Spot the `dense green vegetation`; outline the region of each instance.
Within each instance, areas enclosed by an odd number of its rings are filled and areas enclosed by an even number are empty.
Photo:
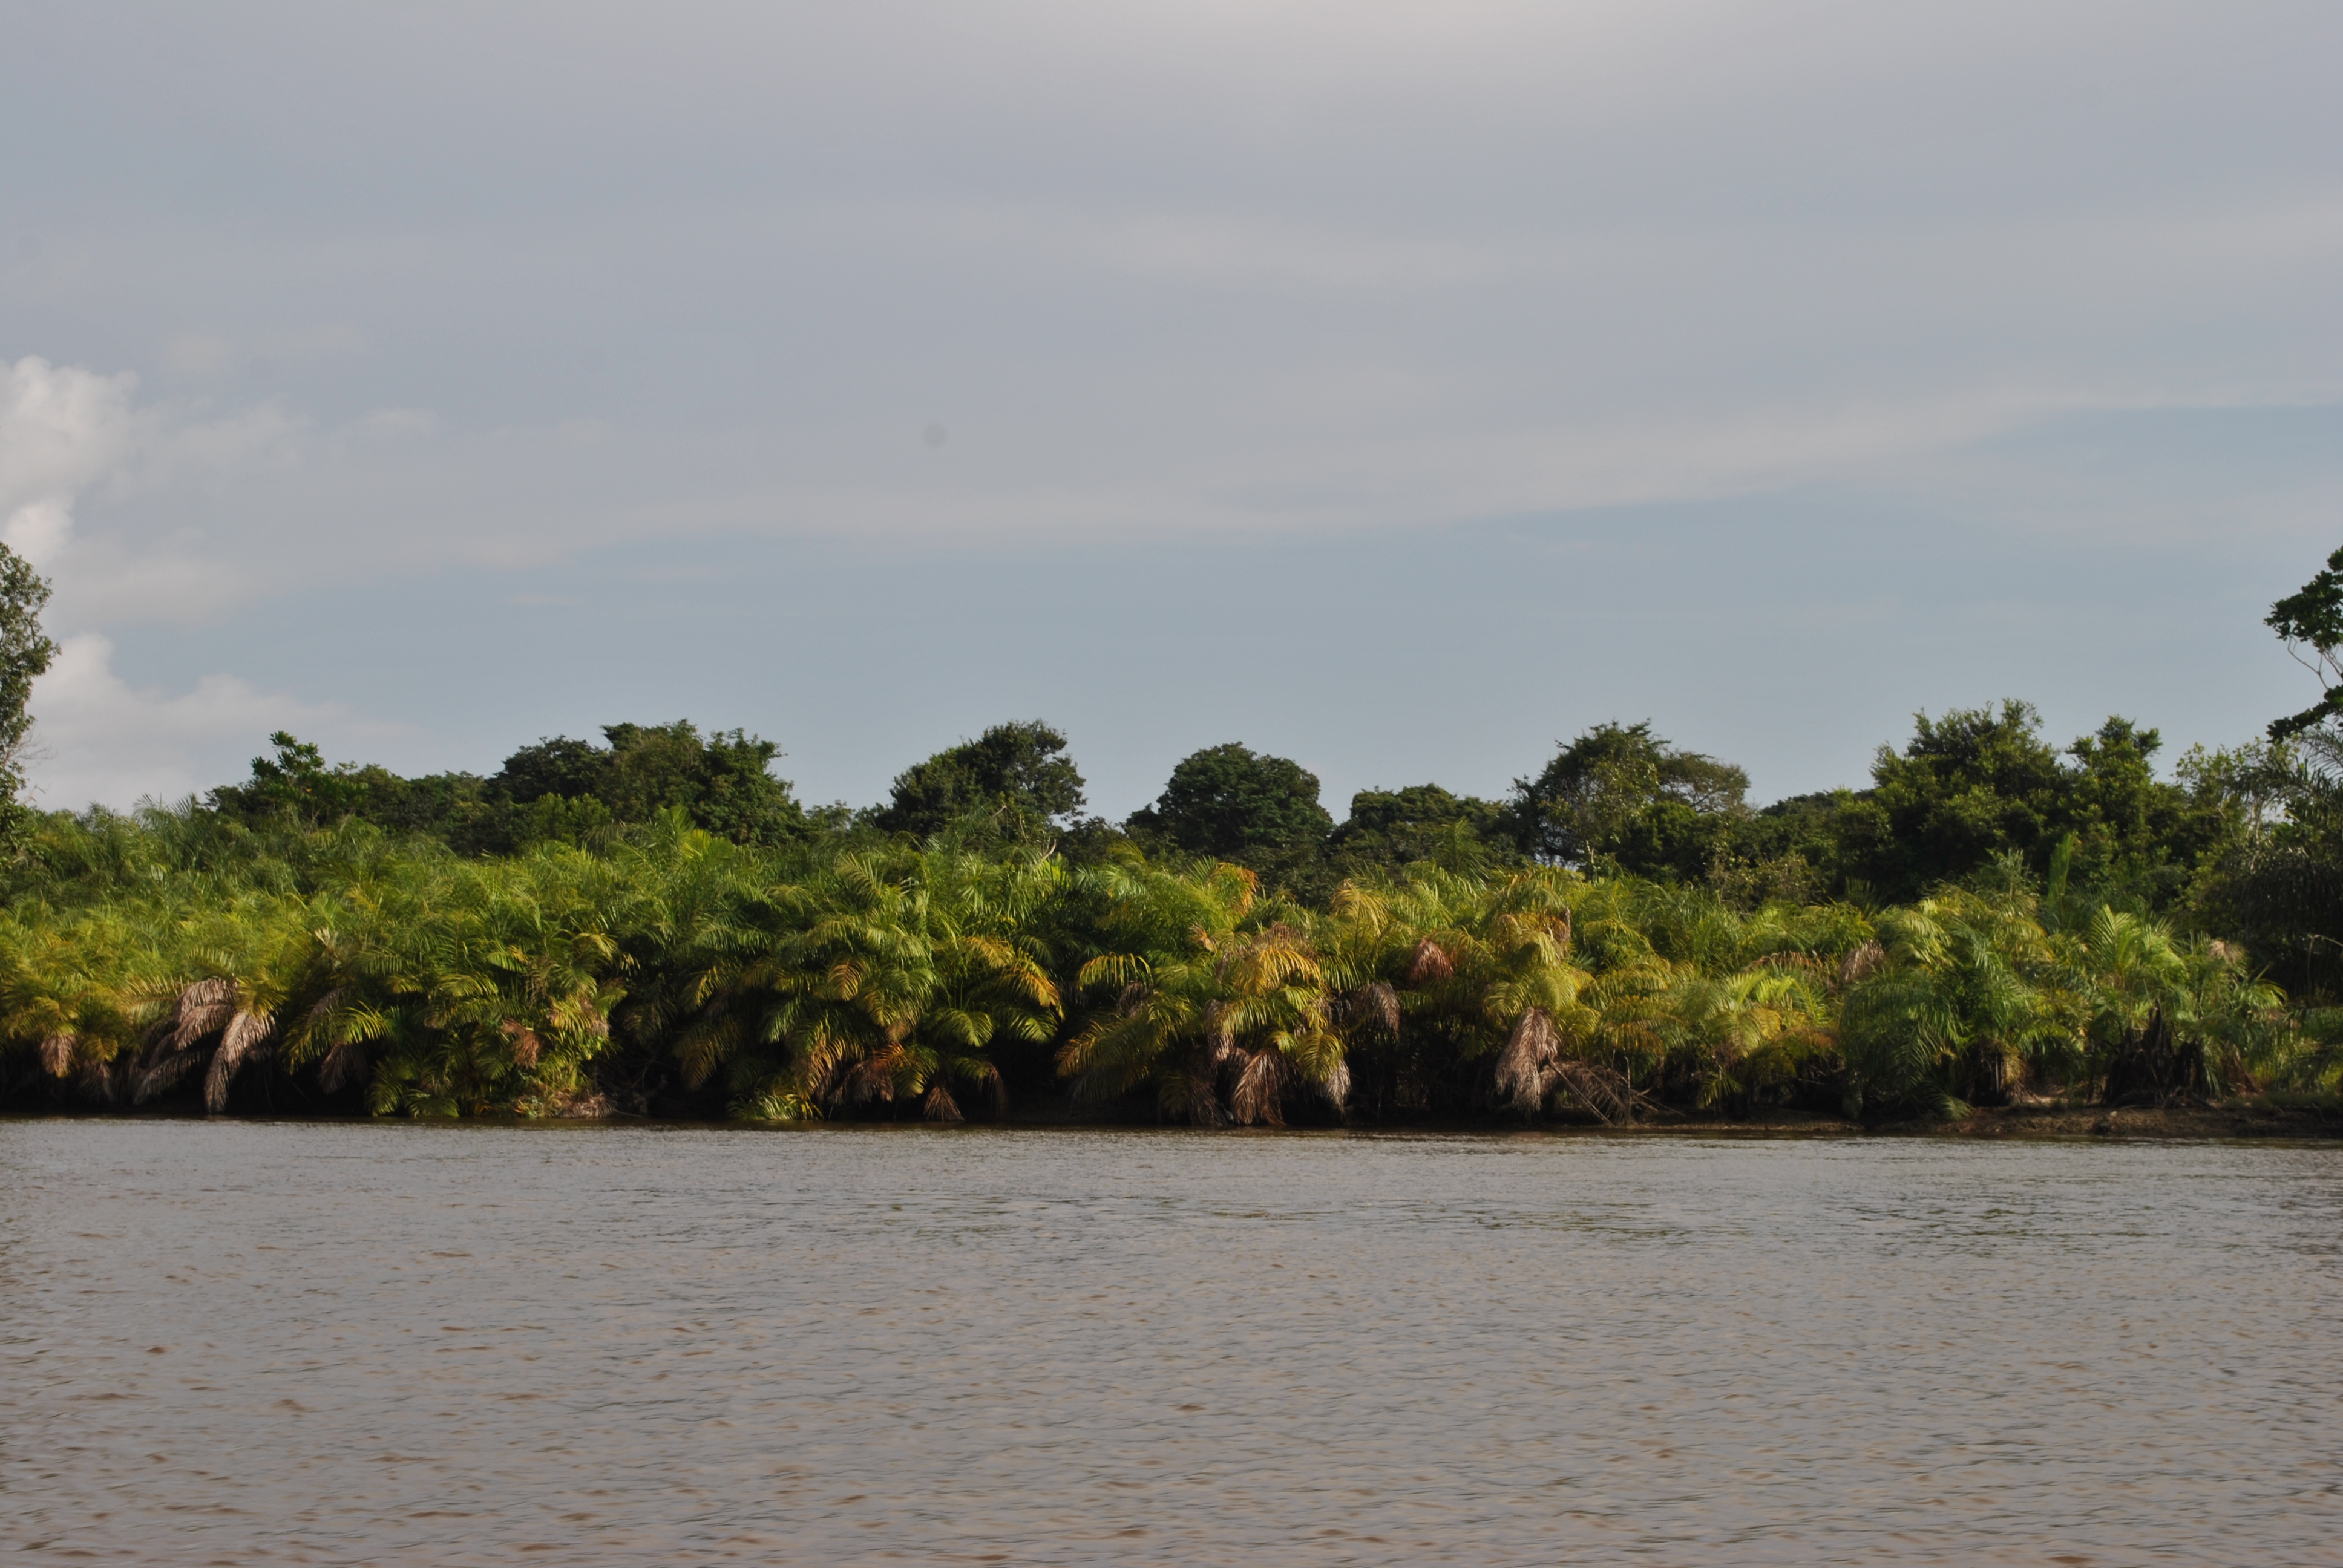
[[[632,724],[522,747],[494,774],[403,779],[278,734],[246,780],[176,806],[13,817],[0,926],[0,1095],[14,1108],[169,1105],[427,1115],[726,1114],[759,1118],[918,1115],[950,1121],[1064,1092],[1097,1111],[1219,1124],[1449,1116],[1626,1118],[1791,1104],[1890,1118],[2053,1094],[2127,1102],[2338,1086],[2337,951],[2343,934],[2343,753],[2333,658],[2343,637],[2343,553],[2270,623],[2325,673],[2325,704],[2232,752],[2193,752],[2159,778],[2157,734],[2118,718],[2059,749],[2021,702],[1921,718],[1906,745],[1879,751],[1868,787],[1752,808],[1741,769],[1674,746],[1644,724],[1595,726],[1495,801],[1424,785],[1359,792],[1338,824],[1300,764],[1232,743],[1182,760],[1154,803],[1118,826],[1091,816],[1064,737],[1041,722],[1003,724],[905,769],[881,805],[808,810],[770,770],[777,749],[742,732]],[[9,591],[25,607],[0,661],[45,662],[30,574]]]
[[[23,755],[30,726],[27,706],[34,680],[47,669],[57,650],[55,645],[41,629],[38,614],[49,599],[51,589],[28,563],[5,545],[0,545],[0,833],[11,832],[19,825],[17,798],[23,784]]]

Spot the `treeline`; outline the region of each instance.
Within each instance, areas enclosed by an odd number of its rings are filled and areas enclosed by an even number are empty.
[[[242,825],[205,809],[47,819],[0,929],[0,1018],[8,1098],[17,1108],[197,1103],[216,1110],[441,1115],[985,1116],[1061,1084],[1095,1109],[1212,1123],[1556,1113],[1614,1121],[1667,1108],[1738,1112],[1774,1104],[1900,1117],[2042,1094],[2168,1101],[2277,1087],[2332,1088],[2334,1020],[2292,1010],[2237,947],[2075,892],[2046,893],[2014,855],[1910,905],[1735,903],[1710,886],[1537,866],[1468,870],[1422,859],[1397,874],[1347,878],[1322,905],[1297,900],[1234,863],[1148,856],[1124,842],[1080,865],[1044,844],[1004,841],[983,814],[921,840],[861,827],[776,846],[740,845],[691,826],[681,809],[584,846],[545,840],[512,856],[470,856],[366,823]]]
[[[2019,702],[1923,719],[1903,747],[1880,749],[1867,787],[1753,807],[1743,770],[1628,724],[1595,726],[1493,800],[1426,785],[1357,793],[1339,823],[1300,764],[1232,743],[1182,759],[1153,804],[1117,824],[1092,816],[1064,737],[1041,722],[1004,724],[907,769],[876,806],[807,808],[771,769],[777,749],[743,732],[633,724],[521,748],[494,774],[404,779],[279,735],[246,780],[176,807],[25,816],[15,823],[0,932],[0,1097],[15,1108],[168,1105],[432,1115],[987,1116],[1041,1094],[1207,1124],[1457,1116],[1624,1118],[1788,1104],[1874,1117],[1946,1113],[2045,1095],[2159,1103],[2272,1089],[2333,1095],[2343,1012],[2333,1007],[2343,859],[2337,648],[2343,644],[2343,551],[2271,623],[2328,674],[2322,705],[2232,752],[2193,752],[2160,779],[2157,732],[2117,719],[2060,749]]]
[[[2026,703],[1920,716],[1903,748],[1880,747],[1868,785],[1752,807],[1742,768],[1669,744],[1646,723],[1595,725],[1494,801],[1427,784],[1357,791],[1339,823],[1322,803],[1319,779],[1296,761],[1226,743],[1182,759],[1154,802],[1117,824],[1088,814],[1084,782],[1061,733],[1043,722],[1003,723],[905,769],[880,804],[807,809],[771,770],[779,748],[738,729],[704,735],[691,723],[608,726],[600,744],[560,737],[519,749],[496,774],[401,778],[377,766],[327,765],[317,748],[281,732],[245,783],[221,788],[188,811],[250,830],[363,822],[473,857],[514,854],[545,843],[591,847],[672,813],[732,845],[769,849],[960,833],[994,847],[1046,845],[1075,866],[1133,856],[1240,864],[1282,895],[1322,908],[1347,880],[1394,877],[1421,863],[1480,875],[1550,866],[1711,890],[1734,909],[1839,901],[1871,909],[1909,902],[1995,867],[2016,866],[2043,888],[2246,943],[2277,979],[2304,995],[2326,995],[2338,979],[2334,910],[2343,906],[2343,800],[2326,727],[2218,752],[2194,749],[2158,778],[2159,734],[2119,717],[2057,749]]]

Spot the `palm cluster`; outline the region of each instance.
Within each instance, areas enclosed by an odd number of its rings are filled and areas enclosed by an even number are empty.
[[[1444,1114],[1595,1119],[1804,1102],[1890,1115],[2044,1091],[2160,1098],[2333,1079],[2334,1065],[2234,944],[2179,934],[2137,912],[2035,890],[2015,868],[1903,906],[1732,904],[1712,890],[1541,867],[1476,870],[1431,863],[1346,881],[1322,904],[1294,900],[1232,864],[1148,859],[1134,850],[1076,867],[1043,846],[949,830],[922,841],[863,830],[775,848],[737,845],[672,815],[586,848],[551,843],[507,858],[470,859],[362,824],[258,833],[197,812],[48,818],[31,842],[0,930],[0,1062],[12,1093],[129,1107],[173,1098],[255,1109],[279,1089],[301,1104],[362,1102],[374,1114],[553,1116],[699,1106],[752,1118],[999,1113],[1012,1085],[1065,1079],[1077,1096],[1206,1125]]]

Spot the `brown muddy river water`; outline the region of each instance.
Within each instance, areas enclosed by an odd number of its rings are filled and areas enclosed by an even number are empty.
[[[0,1131],[0,1559],[198,1563],[2338,1563],[2343,1552],[2343,1149],[1562,1136],[1416,1137],[890,1130],[796,1131],[15,1121]]]

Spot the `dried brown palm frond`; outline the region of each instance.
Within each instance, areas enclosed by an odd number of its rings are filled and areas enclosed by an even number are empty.
[[[1374,1026],[1395,1037],[1400,1031],[1401,1010],[1396,990],[1388,983],[1377,981],[1358,988],[1341,998],[1337,1005],[1341,1021],[1348,1027]]]
[[[1215,1127],[1224,1124],[1229,1117],[1217,1094],[1215,1074],[1209,1070],[1170,1072],[1159,1080],[1159,1102],[1163,1111],[1174,1116],[1182,1117],[1198,1127]]]
[[[600,1121],[610,1113],[609,1094],[596,1094],[588,1090],[558,1090],[551,1094],[527,1094],[514,1109],[526,1116],[548,1116],[558,1121]]]
[[[946,1085],[939,1081],[931,1087],[923,1102],[923,1115],[929,1121],[958,1124],[964,1120],[962,1113]]]
[[[998,1068],[992,1064],[980,1060],[965,1060],[958,1065],[963,1075],[972,1077],[985,1093],[995,1117],[1006,1114],[1009,1100],[1004,1081]]]
[[[1566,1056],[1556,1060],[1553,1071],[1558,1086],[1567,1091],[1575,1101],[1606,1124],[1619,1124],[1633,1121],[1638,1099],[1624,1074],[1612,1068]]]
[[[1208,1040],[1203,1050],[1199,1053],[1194,1070],[1207,1081],[1216,1085],[1222,1081],[1224,1073],[1232,1069],[1241,1072],[1250,1059],[1249,1052],[1232,1039],[1221,1037]]]
[[[511,1040],[511,1052],[515,1063],[525,1070],[535,1067],[540,1056],[541,1041],[536,1032],[518,1020],[507,1019],[501,1026],[501,1032]]]
[[[347,1039],[334,1044],[318,1069],[319,1085],[328,1093],[337,1092],[366,1070],[366,1054],[362,1044],[355,1039]]]
[[[212,1057],[206,1078],[205,1096],[206,1111],[216,1114],[225,1110],[230,1083],[245,1059],[265,1044],[274,1031],[275,1020],[269,1014],[238,1011],[231,1018]]]
[[[795,1075],[804,1097],[819,1103],[836,1103],[849,1091],[853,1072],[865,1057],[865,1040],[823,1022],[806,1031],[796,1042]]]
[[[1454,968],[1452,959],[1435,941],[1427,938],[1419,941],[1413,952],[1407,978],[1411,985],[1421,985],[1446,980],[1453,975]]]
[[[39,1049],[39,1057],[43,1069],[52,1077],[62,1078],[66,1076],[71,1068],[76,1038],[72,1031],[61,1031],[48,1036],[42,1040]]]
[[[1259,1122],[1273,1127],[1284,1126],[1281,1111],[1281,1102],[1288,1076],[1288,1065],[1282,1051],[1271,1047],[1252,1051],[1242,1068],[1229,1101],[1230,1113],[1241,1126]]]
[[[1351,1073],[1346,1060],[1336,1062],[1332,1069],[1318,1081],[1316,1086],[1322,1096],[1338,1111],[1342,1109],[1348,1098],[1352,1085]]]
[[[121,1086],[132,1063],[126,1054],[116,1064],[88,1062],[85,1064],[75,1084],[75,1091],[84,1101],[104,1105],[115,1104],[121,1096]]]
[[[1561,1040],[1548,1015],[1541,1009],[1530,1008],[1517,1019],[1495,1065],[1495,1088],[1517,1109],[1533,1114],[1542,1107],[1553,1079]]]
[[[1869,940],[1849,952],[1839,965],[1837,982],[1842,987],[1851,985],[1878,971],[1888,961],[1885,950],[1877,940]]]
[[[1119,1016],[1128,1017],[1134,1013],[1148,996],[1148,988],[1141,982],[1135,981],[1124,987],[1118,998],[1115,1010]]]
[[[198,1053],[192,1050],[166,1052],[151,1063],[135,1071],[130,1080],[129,1099],[134,1106],[145,1104],[176,1083],[198,1060]]]
[[[848,1068],[840,1077],[831,1095],[836,1101],[851,1106],[864,1105],[875,1099],[891,1102],[893,1096],[892,1078],[873,1061],[867,1059]]]
[[[236,1012],[237,987],[232,980],[213,978],[193,982],[182,990],[176,1002],[171,1041],[173,1050],[186,1050],[204,1037],[226,1028]]]
[[[837,1093],[849,1104],[861,1105],[874,1099],[891,1104],[894,1100],[901,1070],[906,1064],[904,1049],[899,1042],[866,1055],[847,1071]]]

